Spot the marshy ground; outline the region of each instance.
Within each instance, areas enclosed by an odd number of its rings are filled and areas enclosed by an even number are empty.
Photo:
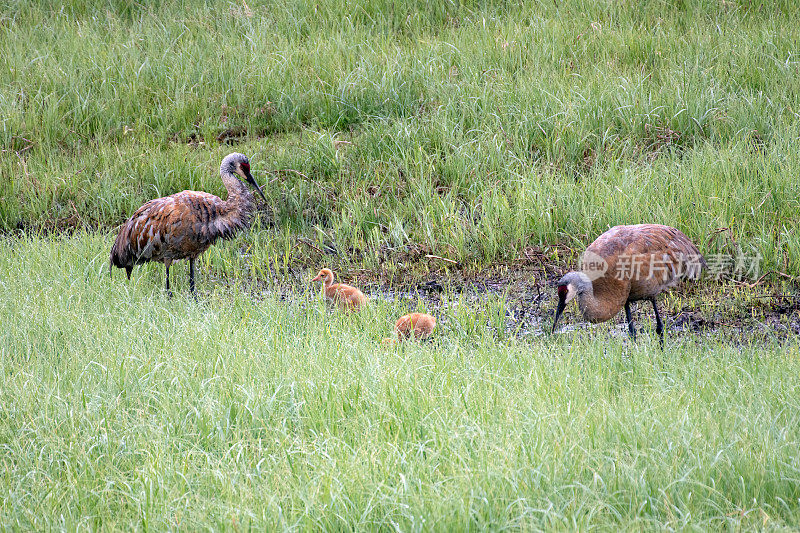
[[[515,336],[520,338],[549,334],[556,304],[555,283],[569,269],[556,265],[530,265],[526,260],[497,265],[475,272],[465,273],[448,269],[411,276],[396,276],[392,279],[384,273],[361,269],[343,272],[348,283],[356,283],[370,298],[399,303],[411,309],[421,309],[433,314],[446,324],[448,316],[464,305],[487,316],[485,326],[497,333],[498,337]],[[666,304],[665,326],[672,336],[686,331],[727,337],[733,342],[747,342],[770,335],[778,339],[792,340],[800,333],[800,294],[793,284],[759,284],[755,286],[740,282],[706,279],[698,284],[685,284],[660,298],[660,303]],[[251,280],[254,298],[274,297],[284,301],[296,299],[303,301],[319,292],[309,281],[311,270],[298,267],[270,282]],[[584,322],[574,307],[566,316],[570,317],[568,324],[559,324],[558,332],[580,328],[608,330],[608,325],[597,326]],[[634,306],[638,326],[652,330],[652,308],[649,303],[641,302]],[[611,324],[610,333],[627,336],[627,326],[622,313]]]
[[[408,246],[405,250],[386,253],[379,265],[368,269],[329,245],[325,250],[312,244],[310,248],[315,252],[282,269],[254,268],[247,265],[253,259],[244,247],[235,252],[241,261],[241,270],[259,273],[252,276],[237,275],[232,281],[224,271],[211,271],[211,279],[220,284],[239,283],[251,293],[255,301],[265,298],[274,298],[289,302],[308,302],[318,297],[319,287],[310,282],[318,267],[334,265],[336,280],[356,285],[372,299],[399,304],[410,310],[420,310],[434,314],[446,328],[449,316],[466,307],[485,316],[483,325],[502,338],[512,336],[521,339],[550,333],[557,298],[555,284],[566,272],[575,268],[579,251],[560,246],[553,250],[537,247],[526,248],[518,257],[479,268],[465,268],[446,259],[428,253],[424,246]],[[665,326],[672,336],[690,332],[723,337],[733,342],[756,342],[763,336],[792,341],[800,332],[800,287],[792,280],[769,272],[755,283],[748,280],[719,279],[707,273],[701,281],[684,283],[661,296],[659,302],[665,314]],[[569,323],[559,324],[558,332],[587,328],[628,336],[622,313],[608,325],[594,325],[584,322],[575,308],[568,308]],[[652,331],[652,308],[649,303],[634,303],[638,327]],[[296,246],[309,248],[306,239],[301,239]]]

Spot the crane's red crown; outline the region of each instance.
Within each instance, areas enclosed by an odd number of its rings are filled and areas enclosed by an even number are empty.
[[[562,299],[566,298],[568,291],[568,289],[566,285],[559,285],[558,288],[558,294],[560,299]]]
[[[241,168],[242,166],[243,171],[249,173],[250,171],[250,164],[245,162],[243,163],[241,163]]]

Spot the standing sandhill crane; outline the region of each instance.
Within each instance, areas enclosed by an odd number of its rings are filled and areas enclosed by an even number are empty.
[[[578,306],[585,319],[594,324],[612,319],[624,307],[630,336],[635,340],[636,336],[629,303],[646,299],[652,303],[656,322],[656,332],[659,336],[662,349],[664,345],[663,326],[656,303],[656,296],[684,279],[697,279],[707,263],[698,249],[681,231],[671,227],[655,224],[641,224],[625,226],[615,226],[598,237],[586,250],[581,261],[581,270],[570,272],[561,278],[558,284],[559,301],[553,325],[553,332],[565,305],[577,297]]]
[[[333,272],[327,268],[323,268],[312,281],[323,280],[324,294],[326,300],[332,301],[347,311],[354,311],[367,304],[369,299],[357,288],[344,284],[333,284],[334,276]]]
[[[397,340],[390,338],[383,339],[382,343],[385,345],[393,345],[404,340],[410,339],[419,340],[425,339],[431,336],[436,324],[436,318],[428,314],[420,313],[411,313],[402,316],[397,320],[394,329],[397,336]]]
[[[150,261],[163,262],[166,268],[166,291],[171,298],[169,270],[173,261],[189,258],[190,290],[195,295],[195,259],[219,239],[232,238],[239,230],[249,227],[253,206],[253,195],[239,177],[243,178],[257,190],[262,198],[266,198],[251,174],[248,157],[240,153],[231,153],[223,159],[220,168],[220,176],[228,192],[227,201],[208,193],[186,190],[166,197],[150,200],[139,208],[122,226],[111,250],[109,272],[113,266],[125,269],[129,280],[133,266]]]

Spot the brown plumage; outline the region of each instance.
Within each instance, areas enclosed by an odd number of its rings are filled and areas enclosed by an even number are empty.
[[[436,324],[436,318],[428,314],[420,313],[412,313],[401,316],[396,322],[394,330],[399,340],[411,339],[412,338],[416,340],[428,338],[432,333]]]
[[[361,291],[354,287],[344,284],[333,284],[334,274],[329,268],[323,268],[312,281],[323,280],[324,293],[325,299],[335,303],[345,310],[354,312],[368,303],[368,299]]]
[[[194,272],[194,260],[218,240],[231,238],[240,230],[249,227],[253,206],[253,195],[239,177],[243,178],[256,189],[266,202],[265,196],[250,173],[250,166],[247,157],[239,153],[232,153],[224,158],[220,167],[220,174],[228,194],[227,201],[204,192],[186,190],[169,196],[148,201],[138,209],[121,227],[111,250],[109,272],[112,266],[124,268],[129,279],[133,266],[150,261],[164,262],[166,270],[166,289],[170,297],[169,270],[171,262],[188,258],[190,263],[190,290],[195,293]]]
[[[391,346],[408,339],[418,340],[422,340],[431,336],[436,324],[436,318],[428,314],[420,313],[412,313],[402,316],[397,320],[394,329],[397,339],[390,337],[385,338],[381,341],[384,346]]]
[[[580,271],[569,272],[558,283],[559,302],[553,325],[553,331],[566,304],[575,297],[581,312],[585,319],[593,323],[606,321],[617,315],[624,307],[631,337],[636,337],[630,310],[630,302],[649,300],[653,306],[656,322],[656,332],[663,347],[664,340],[663,327],[656,303],[656,296],[685,279],[697,279],[706,263],[698,248],[680,231],[672,227],[655,224],[642,224],[626,226],[615,226],[601,235],[588,247],[581,260]]]

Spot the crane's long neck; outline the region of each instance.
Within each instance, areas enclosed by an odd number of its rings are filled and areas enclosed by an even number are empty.
[[[227,190],[227,198],[224,203],[225,215],[229,220],[229,222],[239,228],[249,227],[254,204],[252,194],[247,185],[237,178],[236,175],[226,171],[221,171],[221,178]]]
[[[609,319],[618,313],[619,308],[612,310],[595,296],[592,284],[589,281],[576,296],[578,306],[584,318],[588,321],[593,323],[602,322]]]

